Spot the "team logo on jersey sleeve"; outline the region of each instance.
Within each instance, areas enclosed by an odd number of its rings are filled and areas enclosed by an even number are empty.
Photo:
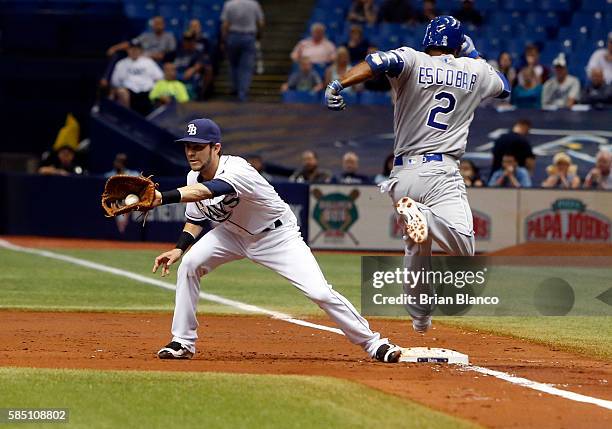
[[[239,197],[234,194],[230,194],[225,196],[222,200],[214,204],[207,205],[200,201],[195,203],[198,208],[203,215],[212,221],[221,223],[230,218],[233,210],[239,203],[240,201]]]

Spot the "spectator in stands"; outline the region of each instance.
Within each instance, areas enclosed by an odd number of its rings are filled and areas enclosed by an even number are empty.
[[[364,85],[365,90],[379,92],[385,92],[390,91],[391,88],[389,80],[385,73],[380,73],[373,78],[365,82]],[[369,54],[377,52],[379,50],[377,46],[370,46],[367,53]]]
[[[135,170],[131,170],[127,168],[127,162],[128,158],[125,153],[117,153],[115,158],[113,162],[113,169],[105,173],[104,175],[106,178],[110,177],[114,175],[123,175],[138,176],[139,172]]]
[[[400,24],[414,21],[415,17],[415,13],[411,5],[409,0],[385,0],[382,4],[379,11],[378,19],[380,22],[391,23],[398,23]]]
[[[308,57],[303,56],[300,60],[299,65],[299,69],[290,75],[288,81],[281,86],[281,91],[284,92],[288,90],[307,92],[317,92],[323,89],[325,86],[319,74],[313,70],[312,64]]]
[[[470,23],[476,26],[480,26],[483,20],[480,12],[476,9],[474,4],[474,0],[463,0],[461,8],[453,12],[452,15],[459,20],[464,24]]]
[[[363,37],[363,28],[358,25],[351,25],[349,35],[349,40],[345,45],[349,52],[351,64],[355,64],[365,59],[368,53],[369,41]]]
[[[523,68],[519,74],[520,78],[518,79],[519,83],[512,89],[512,104],[519,108],[534,108],[538,109],[541,108],[542,90],[543,86],[538,82],[534,70],[531,68]]]
[[[251,154],[246,157],[249,164],[263,177],[269,182],[273,181],[272,180],[272,176],[265,171],[263,160],[261,156],[256,154]]]
[[[459,169],[464,181],[466,187],[483,187],[484,185],[480,177],[479,171],[472,161],[465,159],[461,159]]]
[[[151,31],[144,32],[131,41],[132,42],[141,45],[144,51],[144,55],[149,57],[158,62],[162,62],[166,56],[176,49],[176,41],[174,35],[170,32],[165,31],[165,22],[163,17],[156,16],[151,19]],[[118,52],[128,50],[130,42],[125,41],[110,47],[107,52],[107,56],[112,56]]]
[[[326,38],[326,27],[320,23],[314,23],[311,27],[311,37],[303,39],[297,43],[291,53],[291,57],[294,62],[298,62],[302,56],[308,57],[312,63],[322,66],[325,66],[335,60],[336,48],[334,44]]]
[[[435,0],[424,0],[422,10],[418,16],[418,22],[426,24],[428,23],[437,16],[440,15],[436,8],[436,4]]]
[[[112,90],[111,97],[124,106],[132,109],[143,115],[148,114],[152,108],[148,96],[156,81],[163,78],[163,73],[157,63],[150,58],[142,55],[143,51],[141,45],[135,42],[131,42],[128,51],[128,56],[117,63],[111,79]]]
[[[349,22],[361,24],[374,24],[377,20],[377,9],[375,4],[373,0],[353,0],[353,1],[348,14],[347,19]]]
[[[374,183],[378,185],[389,178],[392,170],[394,166],[394,160],[395,158],[393,152],[386,157],[383,165],[383,169],[382,173],[377,174],[374,179]]]
[[[593,189],[612,190],[612,152],[602,149],[597,153],[596,158],[595,167],[590,170],[585,179],[584,184],[584,188]]]
[[[209,40],[205,36],[202,31],[202,26],[200,20],[196,18],[190,20],[188,26],[187,30],[183,34],[183,38],[187,34],[191,34],[195,40],[196,44],[196,50],[212,57],[213,50]]]
[[[488,184],[489,187],[521,188],[531,187],[531,180],[528,171],[524,168],[519,166],[515,157],[513,154],[504,154],[502,161],[502,166],[492,174]]]
[[[86,173],[84,169],[77,160],[75,149],[71,146],[66,145],[59,148],[53,152],[45,152],[42,157],[41,164],[38,170],[38,173],[44,175],[60,175],[64,176],[73,175],[81,175]]]
[[[581,96],[581,103],[588,104],[597,109],[603,109],[612,107],[612,84],[605,82],[603,70],[596,68],[592,68],[590,75],[590,81],[583,90]]]
[[[513,66],[512,59],[511,55],[506,51],[500,53],[497,60],[496,66],[497,67],[493,66],[502,73],[507,79],[511,86],[514,86],[517,76],[516,70]]]
[[[318,169],[318,156],[313,150],[307,150],[302,153],[302,168],[294,172],[289,178],[290,181],[300,183],[329,183],[332,177],[331,173],[326,170]]]
[[[554,72],[555,76],[546,81],[543,87],[542,94],[542,107],[554,109],[559,108],[570,108],[579,100],[580,94],[580,83],[578,79],[568,73],[565,56],[562,52],[553,60]]]
[[[164,78],[156,82],[149,94],[150,100],[156,105],[164,105],[169,104],[175,101],[181,103],[189,101],[189,96],[185,84],[177,79],[177,69],[175,64],[171,62],[165,62],[163,68]]]
[[[594,51],[589,60],[586,68],[588,76],[590,76],[593,69],[600,69],[603,71],[604,79],[607,84],[612,84],[612,31],[608,33],[607,48],[601,48]]]
[[[177,50],[173,61],[176,67],[178,79],[183,82],[186,86],[191,99],[203,97],[208,91],[213,81],[213,68],[210,61],[210,58],[206,52],[199,48],[200,45],[194,29],[184,32],[180,48]]]
[[[553,164],[548,166],[546,170],[548,176],[542,183],[542,187],[547,188],[572,189],[576,189],[580,187],[580,179],[577,173],[577,166],[571,162],[571,157],[564,152],[558,152],[553,158]]]
[[[336,54],[336,58],[334,62],[325,70],[325,85],[326,85],[335,80],[339,79],[346,73],[351,69],[349,50],[345,47],[342,46],[337,49]],[[348,93],[354,92],[353,91],[353,86],[344,90]],[[354,88],[354,90],[360,90],[362,86]]]
[[[509,133],[502,135],[495,141],[493,149],[493,162],[491,171],[495,171],[501,168],[504,154],[512,154],[519,167],[524,167],[533,174],[535,167],[535,157],[527,137],[531,128],[531,122],[527,119],[519,119],[513,126],[512,130]]]
[[[255,67],[257,35],[264,29],[264,15],[260,4],[254,0],[230,0],[224,3],[221,15],[222,25],[222,39],[230,65],[230,71],[233,87],[239,101],[246,101]]]
[[[359,156],[354,152],[346,152],[342,159],[342,172],[333,178],[333,183],[352,184],[370,184],[371,180],[369,177],[358,173],[359,167]]]
[[[522,70],[526,68],[532,69],[536,76],[538,83],[543,83],[547,80],[549,75],[549,71],[544,65],[540,64],[540,53],[539,49],[536,45],[530,44],[526,46],[524,55],[525,65],[520,69]],[[519,74],[519,84],[523,83],[521,80],[521,76]]]

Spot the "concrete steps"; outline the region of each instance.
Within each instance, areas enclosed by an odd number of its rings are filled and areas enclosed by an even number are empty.
[[[264,65],[264,73],[260,75],[254,75],[249,96],[249,101],[274,102],[280,101],[280,87],[287,79],[292,66],[292,62],[289,56],[291,51],[295,45],[302,37],[316,0],[301,0],[297,3],[284,0],[261,0],[266,22],[261,42]],[[232,100],[236,99],[231,95],[232,88],[227,60],[223,60],[215,81],[215,93],[212,98],[216,100]]]

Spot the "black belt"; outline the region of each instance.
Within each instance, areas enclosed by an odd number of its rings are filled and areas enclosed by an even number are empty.
[[[273,226],[267,228],[262,231],[263,232],[265,232],[273,230],[279,228],[281,225],[282,227],[282,221],[279,219],[278,219],[274,222]]]

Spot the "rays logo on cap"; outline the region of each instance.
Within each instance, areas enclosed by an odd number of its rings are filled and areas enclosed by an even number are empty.
[[[196,135],[197,131],[197,127],[194,124],[190,123],[187,128],[187,133],[190,135]]]

